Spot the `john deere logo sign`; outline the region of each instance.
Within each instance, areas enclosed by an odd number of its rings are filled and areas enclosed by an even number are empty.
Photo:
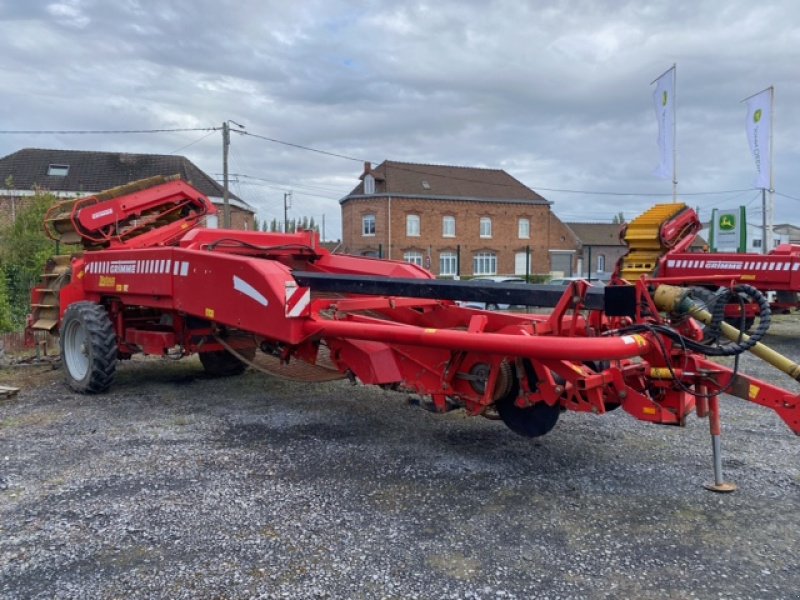
[[[726,232],[733,231],[736,226],[736,220],[734,215],[730,214],[724,214],[719,217],[719,227],[720,231]]]
[[[762,115],[762,109],[758,109],[754,112],[753,117],[753,119],[754,123],[758,123],[761,119]]]
[[[666,106],[668,101],[668,93],[667,91],[663,91],[662,98],[662,106]]]

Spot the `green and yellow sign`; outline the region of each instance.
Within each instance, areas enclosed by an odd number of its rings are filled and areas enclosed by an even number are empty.
[[[747,252],[747,232],[745,207],[741,206],[737,209],[713,209],[709,230],[709,245],[712,252]]]
[[[719,230],[723,232],[730,232],[736,230],[736,215],[731,213],[726,213],[720,215],[718,220]]]

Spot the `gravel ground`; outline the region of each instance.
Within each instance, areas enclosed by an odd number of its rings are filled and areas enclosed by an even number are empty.
[[[566,413],[551,434],[533,441],[515,436],[500,423],[456,414],[434,415],[409,406],[404,395],[339,382],[311,385],[279,381],[254,372],[222,381],[205,377],[197,360],[133,361],[122,364],[113,391],[99,396],[81,396],[65,390],[59,372],[39,367],[0,370],[0,383],[16,382],[24,387],[17,397],[0,401],[0,595],[4,598],[659,598],[800,598],[797,550],[800,503],[800,442],[771,411],[728,397],[723,403],[723,446],[726,477],[740,485],[736,494],[718,496],[701,488],[712,475],[707,421],[692,418],[685,429],[660,427],[637,422],[619,410],[603,417]],[[769,343],[800,361],[800,318],[780,317]],[[773,371],[747,356],[741,370],[775,380]],[[795,382],[781,377],[781,384],[797,391]]]

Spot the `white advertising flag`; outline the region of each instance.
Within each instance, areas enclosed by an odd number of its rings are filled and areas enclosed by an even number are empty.
[[[659,127],[658,140],[660,159],[659,165],[654,172],[656,176],[671,180],[674,176],[674,164],[675,142],[674,136],[675,116],[675,67],[673,67],[656,80],[656,88],[653,94],[654,106]]]
[[[756,188],[770,189],[771,149],[770,141],[772,112],[771,108],[773,88],[771,87],[747,99],[746,131],[748,142],[756,164],[757,176],[754,184]]]

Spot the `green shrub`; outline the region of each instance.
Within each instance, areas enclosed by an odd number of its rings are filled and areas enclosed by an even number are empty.
[[[10,318],[10,329],[17,329],[24,326],[27,315],[30,311],[30,290],[38,281],[47,259],[56,254],[56,244],[45,235],[43,228],[44,217],[47,210],[57,199],[51,194],[37,194],[18,211],[15,221],[0,231],[0,266],[2,264],[3,288],[0,292],[0,323],[4,323],[3,305],[7,306],[6,317]]]

